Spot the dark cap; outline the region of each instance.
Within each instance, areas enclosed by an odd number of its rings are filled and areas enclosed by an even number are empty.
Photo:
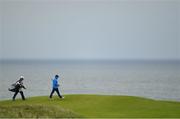
[[[59,78],[59,75],[55,75],[55,78]]]

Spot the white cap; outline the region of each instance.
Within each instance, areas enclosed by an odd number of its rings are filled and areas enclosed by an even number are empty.
[[[21,76],[19,77],[24,79],[24,76]]]

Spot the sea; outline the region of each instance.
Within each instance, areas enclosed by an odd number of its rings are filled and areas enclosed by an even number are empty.
[[[157,100],[161,100],[180,101],[180,61],[115,61],[111,60],[106,61],[102,60],[94,61],[74,60],[74,61],[69,60],[53,61],[36,61],[0,61],[0,100],[8,99],[12,99],[13,92],[8,91],[8,88],[19,79],[21,75],[24,76],[24,86],[28,89],[23,90],[26,97],[27,98],[35,96],[49,96],[52,88],[52,80],[57,73],[60,77],[59,82],[60,86],[59,88],[62,95],[71,94],[87,94],[110,95],[116,95],[135,96],[148,98]],[[16,98],[21,98],[19,94]]]

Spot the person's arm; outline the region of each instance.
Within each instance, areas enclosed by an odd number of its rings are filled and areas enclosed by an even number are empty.
[[[22,84],[24,83],[21,83],[21,87],[25,89],[27,88]]]
[[[27,88],[23,85],[22,84],[22,88],[26,89]]]

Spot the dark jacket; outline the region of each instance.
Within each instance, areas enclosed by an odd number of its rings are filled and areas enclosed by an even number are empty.
[[[17,81],[15,87],[16,92],[17,91],[21,91],[22,88],[26,89],[24,85],[23,86],[23,82]]]

